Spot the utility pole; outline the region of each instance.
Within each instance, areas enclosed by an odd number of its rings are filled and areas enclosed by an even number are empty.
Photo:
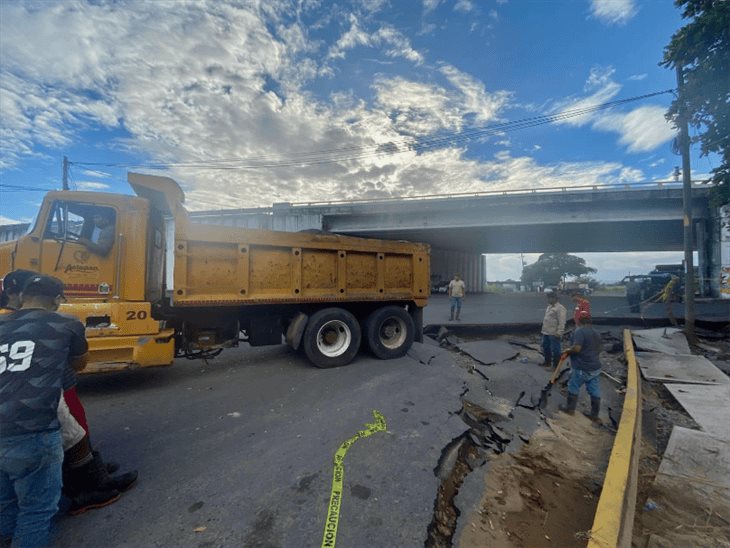
[[[694,296],[695,292],[693,254],[693,233],[691,182],[690,153],[687,113],[684,92],[684,82],[682,66],[677,65],[676,70],[678,90],[678,115],[677,119],[680,132],[679,137],[679,147],[682,158],[683,204],[683,230],[685,273],[685,334],[690,344],[696,344],[695,325],[695,317]]]
[[[63,190],[69,190],[69,164],[67,156],[64,156],[63,159],[62,185]]]

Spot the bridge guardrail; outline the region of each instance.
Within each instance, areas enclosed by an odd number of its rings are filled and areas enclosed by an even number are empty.
[[[632,183],[623,183],[536,188],[528,189],[496,190],[463,193],[439,194],[385,198],[321,201],[297,202],[290,203],[290,207],[303,207],[337,205],[360,204],[378,203],[402,201],[413,201],[458,198],[467,198],[487,196],[549,194],[558,194],[576,191],[588,191],[597,192],[623,190],[666,189],[682,189],[682,183],[673,181],[656,181],[652,182]],[[693,181],[693,188],[707,188],[703,181]]]

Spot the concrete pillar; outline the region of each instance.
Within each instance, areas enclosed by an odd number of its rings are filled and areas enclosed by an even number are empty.
[[[699,275],[706,279],[704,296],[719,298],[721,294],[722,250],[722,214],[720,208],[712,208],[703,228],[698,230],[697,237]]]
[[[717,218],[715,228],[718,234],[717,241],[716,253],[712,254],[713,263],[712,266],[712,282],[718,293],[713,292],[713,296],[726,299],[730,299],[730,206],[725,205],[721,208],[716,208],[717,215],[712,216]]]
[[[695,224],[695,239],[698,257],[698,263],[697,267],[698,273],[697,277],[698,291],[700,296],[706,297],[709,291],[708,284],[710,276],[709,265],[709,250],[711,243],[707,237],[706,223],[705,219],[699,219]]]

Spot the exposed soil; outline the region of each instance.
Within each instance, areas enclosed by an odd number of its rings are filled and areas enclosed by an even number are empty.
[[[463,548],[488,546],[501,547],[534,547],[539,546],[584,547],[589,536],[604,474],[614,437],[606,428],[596,426],[582,416],[561,415],[547,421],[548,427],[536,432],[516,455],[503,454],[495,457],[486,476],[485,492],[478,511],[467,518],[470,522],[460,539]]]
[[[632,545],[636,548],[721,547],[730,548],[730,504],[724,500],[693,491],[692,486],[681,482],[674,485],[667,484],[665,479],[661,486],[655,484],[656,476],[669,435],[674,424],[691,428],[696,426],[694,422],[670,396],[665,395],[666,389],[658,383],[649,383],[644,381],[642,385],[644,404],[644,441],[642,445],[640,458],[636,512],[634,521]]]

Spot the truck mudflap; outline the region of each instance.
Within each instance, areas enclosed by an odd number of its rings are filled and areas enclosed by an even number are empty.
[[[88,337],[90,358],[87,367],[79,373],[87,374],[116,371],[146,367],[172,365],[175,353],[174,329],[164,329],[153,335]]]

